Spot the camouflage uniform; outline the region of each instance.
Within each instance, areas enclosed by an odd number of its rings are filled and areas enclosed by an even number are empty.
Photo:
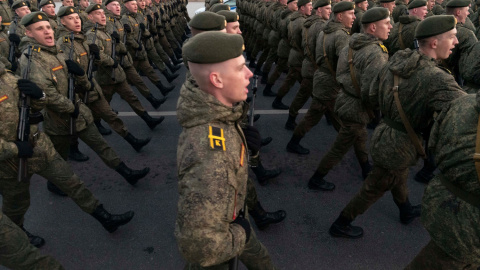
[[[399,99],[412,127],[416,132],[420,142],[423,130],[433,119],[433,114],[442,110],[453,100],[465,94],[454,80],[450,73],[438,67],[435,60],[414,50],[407,49],[398,52],[391,58],[383,70],[379,73],[378,78],[383,78],[378,82],[374,82],[370,91],[370,97],[378,97],[379,105],[383,115],[383,119],[372,134],[370,150],[374,164],[372,171],[368,176],[359,192],[348,204],[343,210],[341,216],[353,221],[358,215],[362,214],[386,192],[390,189],[395,202],[399,205],[408,202],[407,179],[409,166],[414,166],[417,162],[419,155],[411,140],[405,130],[394,102],[393,91],[393,73],[399,75]]]
[[[414,37],[416,26],[420,23],[421,19],[415,16],[411,16],[407,15],[408,16],[401,16],[398,22],[394,24],[392,29],[388,38],[385,42],[385,45],[388,49],[390,56],[396,53],[397,51],[407,49],[405,48],[415,49],[414,44]],[[401,37],[402,42],[399,41],[400,37],[399,30],[402,26]]]
[[[249,241],[245,244],[246,236],[244,229],[237,224],[232,224],[242,209],[246,212],[245,205],[247,190],[248,167],[247,158],[248,153],[244,136],[239,124],[245,111],[241,104],[231,107],[225,106],[212,96],[204,92],[195,86],[195,82],[187,80],[183,85],[177,107],[177,116],[183,129],[179,139],[177,154],[177,158],[179,182],[179,194],[178,211],[175,229],[175,234],[180,252],[188,262],[185,269],[228,269],[228,261],[236,256],[250,269],[275,269],[266,248],[260,243],[252,230]],[[224,140],[209,139],[209,129],[213,130],[210,134],[218,133]]]
[[[0,3],[0,16],[2,17],[2,21],[1,25],[3,26],[3,32],[8,32],[9,27],[14,17],[14,13],[12,13],[12,11],[9,5],[9,4],[8,0],[1,0]]]
[[[393,22],[396,23],[398,22],[401,16],[408,15],[408,11],[407,4],[405,0],[396,0],[395,3],[395,7],[392,12],[392,14]]]
[[[58,35],[57,31],[58,27],[59,26],[57,21],[57,17],[56,15],[52,16],[47,15],[48,19],[52,29],[54,32],[54,38],[57,39],[58,39]]]
[[[388,60],[388,53],[382,42],[375,37],[369,34],[354,34],[350,40],[349,45],[342,50],[338,61],[337,74],[337,80],[342,86],[342,90],[337,97],[335,105],[335,112],[341,120],[343,125],[340,129],[335,141],[330,149],[320,162],[316,171],[322,175],[326,175],[335,165],[339,163],[348,150],[353,146],[358,160],[363,170],[364,164],[368,163],[368,154],[366,150],[366,142],[368,137],[366,126],[370,119],[367,109],[371,109],[369,102],[370,87],[374,78],[373,74],[378,74],[381,70]],[[355,74],[355,79],[360,89],[359,94],[353,83],[349,63],[349,49],[353,49],[353,66]]]
[[[361,21],[362,17],[365,12],[364,10],[357,7],[354,8],[355,12],[355,19],[352,26],[351,31],[352,34],[356,33],[360,33],[363,32]]]
[[[455,76],[459,76],[460,74],[459,70],[460,66],[468,57],[473,45],[477,43],[477,39],[473,31],[466,27],[465,24],[458,23],[456,26],[458,43],[452,51],[452,53],[442,64],[447,68],[452,71]]]
[[[47,97],[46,102],[44,129],[49,136],[57,151],[64,159],[67,159],[70,142],[70,134],[69,130],[70,122],[70,114],[74,112],[75,106],[67,97],[68,85],[68,72],[66,68],[64,55],[58,53],[58,49],[54,46],[50,47],[39,44],[36,40],[26,37],[21,42],[20,47],[25,51],[28,45],[32,45],[39,49],[35,50],[32,54],[31,68],[30,79],[40,87],[45,93]],[[93,124],[93,116],[87,106],[81,102],[77,96],[76,98],[79,109],[79,115],[76,121],[76,129],[78,137],[83,141],[98,154],[105,164],[111,168],[116,168],[121,162],[119,157],[98,132],[96,128]],[[88,91],[91,86],[86,76],[76,76],[75,80],[77,92],[81,89]],[[20,60],[20,65],[23,73],[27,63],[27,59],[23,54]]]
[[[442,6],[441,4],[438,4],[437,1],[432,9],[433,14],[436,15],[441,15],[445,14],[445,10]],[[443,1],[446,2],[448,1]]]
[[[429,233],[431,238],[429,243],[410,264],[406,269],[477,269],[480,265],[480,230],[478,226],[480,219],[480,211],[478,207],[469,203],[451,191],[443,182],[451,183],[461,190],[468,193],[477,198],[480,196],[480,184],[473,157],[475,153],[477,127],[480,109],[479,104],[479,97],[474,95],[467,95],[452,102],[437,118],[433,127],[429,146],[435,154],[435,160],[441,173],[432,180],[426,188],[422,201],[422,223]]]
[[[342,23],[331,20],[326,23],[324,30],[318,36],[316,43],[316,50],[315,55],[318,68],[314,74],[313,83],[312,102],[304,118],[294,130],[294,136],[301,138],[320,121],[324,113],[334,116],[333,115],[335,100],[340,89],[340,87],[337,82],[329,67],[330,64],[332,69],[335,73],[336,70],[338,58],[342,49],[347,46],[350,38],[350,34],[349,29],[345,28]],[[340,127],[340,123],[334,118],[334,124],[337,131]],[[324,44],[328,61],[324,56]]]

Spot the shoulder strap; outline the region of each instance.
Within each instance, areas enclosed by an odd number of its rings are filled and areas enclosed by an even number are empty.
[[[399,23],[398,36],[399,38],[398,43],[399,41],[400,49],[402,50],[406,49],[405,45],[403,41],[402,33],[403,25],[402,23]]]
[[[356,78],[356,74],[354,65],[353,64],[353,50],[350,46],[349,48],[348,55],[348,60],[350,72],[351,80],[359,99],[362,100],[361,95],[361,89],[358,82]],[[365,107],[370,119],[376,118],[372,110],[368,108],[362,103],[364,106]]]
[[[318,67],[314,57],[313,54],[312,54],[308,44],[308,28],[304,28],[305,32],[304,37],[305,47],[307,54],[310,59],[311,63],[312,61],[316,69],[318,69]]]
[[[394,81],[393,92],[395,103],[403,124],[411,141],[416,149],[418,154],[424,159],[426,158],[426,155],[424,150],[418,137],[412,127],[407,117],[406,116],[401,104],[398,93],[398,89],[399,79],[398,75],[394,74]]]
[[[335,82],[336,84],[337,82],[336,77],[336,73],[331,64],[328,58],[326,51],[325,43],[327,34],[324,31],[323,44],[323,50],[325,61],[329,70],[331,73]]]

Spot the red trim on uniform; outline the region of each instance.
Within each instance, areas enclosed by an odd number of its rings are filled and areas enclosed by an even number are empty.
[[[60,66],[59,66],[52,68],[52,71],[56,71],[64,68],[63,67],[61,64]]]
[[[9,98],[7,97],[9,96],[5,95],[1,97],[0,98],[0,102],[2,102],[7,99]]]

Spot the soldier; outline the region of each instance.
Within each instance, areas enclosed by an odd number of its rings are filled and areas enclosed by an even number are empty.
[[[444,1],[445,0],[435,0],[435,4],[432,10],[432,11],[434,15],[441,15],[445,13],[445,10],[442,5]]]
[[[184,127],[179,139],[177,160],[180,192],[175,233],[180,252],[187,261],[187,269],[202,269],[213,266],[222,269],[228,268],[229,261],[237,257],[250,269],[275,269],[266,248],[259,242],[249,223],[245,203],[247,191],[248,166],[246,157],[249,146],[259,144],[247,140],[239,126],[244,111],[243,102],[247,96],[249,80],[253,75],[246,66],[243,57],[243,39],[238,35],[231,35],[215,31],[198,34],[185,44],[183,51],[194,81],[188,80],[183,85],[177,108],[179,122]],[[199,184],[198,179],[210,179]],[[216,193],[224,194],[219,198]],[[254,141],[260,142],[257,137]]]
[[[394,23],[393,16],[392,18],[393,11],[396,5],[395,2],[395,0],[380,0],[380,7],[383,7],[388,9],[390,13],[391,22],[392,26]]]
[[[100,65],[98,70],[95,74],[95,79],[100,85],[103,91],[106,100],[110,103],[115,93],[119,94],[121,98],[125,100],[134,111],[149,127],[152,130],[164,120],[164,116],[157,118],[152,118],[143,106],[129,85],[122,67],[118,65],[117,59],[112,59],[112,43],[119,41],[119,36],[111,37],[106,31],[106,18],[102,6],[98,4],[94,4],[89,6],[86,10],[89,20],[84,27],[86,31],[89,43],[93,43],[93,38],[100,49],[99,55]],[[162,104],[166,99],[157,100],[150,92],[144,93],[147,99],[155,106],[159,103]],[[97,29],[94,28],[95,23],[99,23]],[[125,47],[123,47],[123,53],[127,52]]]
[[[57,20],[57,16],[55,12],[55,8],[56,6],[53,0],[42,0],[39,6],[40,8],[47,16],[52,29],[53,30],[55,35],[55,39],[59,38],[58,37],[57,32],[58,25]]]
[[[409,15],[407,6],[409,5],[409,0],[396,0],[395,2],[395,6],[392,12],[392,16],[394,23],[397,23],[399,20],[400,16]]]
[[[405,48],[415,49],[414,38],[415,30],[417,26],[421,21],[425,19],[427,12],[427,0],[415,0],[410,3],[408,7],[408,11],[409,15],[402,16],[399,18],[399,22],[395,23],[395,24],[387,41],[385,41],[385,44],[388,49],[390,56],[396,53],[397,51],[407,49]]]
[[[3,32],[7,33],[10,25],[14,17],[14,16],[12,13],[12,9],[10,8],[9,1],[7,0],[0,0],[0,17],[2,17],[2,20]]]
[[[132,170],[123,162],[98,132],[93,123],[93,117],[89,109],[76,97],[76,105],[67,98],[68,84],[68,73],[75,75],[76,83],[76,91],[82,92],[91,89],[91,84],[86,77],[83,69],[72,60],[64,60],[64,55],[58,53],[53,36],[53,32],[44,13],[36,12],[21,22],[26,28],[26,36],[22,41],[21,48],[24,52],[28,46],[35,46],[31,61],[31,70],[35,71],[30,74],[30,79],[42,88],[46,95],[45,121],[43,126],[46,134],[48,134],[55,148],[62,158],[67,159],[69,150],[71,135],[69,129],[72,119],[75,119],[75,127],[77,136],[96,152],[105,164],[115,170],[127,180],[133,186],[150,171],[148,167],[141,170]],[[28,59],[23,54],[20,60],[20,66],[24,74]],[[49,189],[55,193],[55,187],[49,184]]]
[[[225,27],[227,33],[232,34],[239,34],[241,35],[242,33],[240,29],[240,25],[238,21],[239,15],[235,12],[223,10],[216,13],[223,16],[226,18],[227,24]]]
[[[428,243],[405,269],[411,270],[415,269],[477,269],[480,265],[480,242],[478,225],[480,221],[478,213],[480,204],[479,200],[480,194],[478,163],[476,158],[479,153],[480,142],[478,134],[479,130],[480,94],[469,95],[456,99],[437,116],[433,127],[429,146],[435,154],[436,163],[441,172],[430,181],[423,195],[421,220],[431,239]]]
[[[394,200],[400,211],[400,223],[409,224],[420,215],[420,205],[412,206],[408,198],[407,182],[409,167],[416,165],[419,155],[425,159],[426,155],[421,144],[421,134],[433,119],[433,115],[448,106],[452,100],[465,95],[449,72],[437,66],[437,61],[448,58],[452,50],[458,42],[455,27],[456,21],[453,16],[437,15],[425,19],[416,27],[415,36],[419,43],[419,50],[405,49],[396,53],[378,75],[371,88],[369,96],[372,104],[379,101],[379,106],[383,115],[383,120],[376,128],[371,139],[370,150],[373,160],[373,168],[360,190],[342,211],[340,215],[331,226],[329,232],[333,237],[360,238],[363,234],[363,228],[351,225],[352,221],[359,215],[363,214],[368,208],[384,195],[386,191],[390,190]]]
[[[337,84],[335,72],[340,51],[347,45],[350,37],[350,30],[353,24],[355,18],[354,11],[354,3],[342,1],[336,4],[333,8],[334,19],[327,22],[324,29],[318,36],[316,42],[316,49],[315,53],[316,63],[318,67],[315,71],[313,81],[312,102],[304,118],[295,129],[292,137],[287,146],[287,151],[304,155],[309,154],[309,150],[300,145],[300,141],[310,129],[316,125],[321,119],[323,114],[327,113],[333,117],[335,128],[339,130],[340,124],[333,114],[335,100],[341,87]]]
[[[105,229],[111,233],[121,226],[128,223],[133,217],[134,213],[130,211],[120,215],[112,215],[106,211],[100,203],[72,170],[68,164],[55,150],[48,136],[38,128],[38,124],[44,119],[39,111],[49,102],[49,98],[37,85],[26,79],[19,79],[4,69],[3,64],[0,63],[0,80],[3,86],[0,91],[1,99],[0,112],[2,116],[0,135],[0,148],[2,155],[0,159],[0,192],[2,196],[2,212],[14,223],[24,231],[32,245],[39,247],[45,244],[44,238],[33,235],[24,229],[24,217],[30,205],[30,195],[29,188],[32,175],[37,174],[56,184],[62,190],[85,212],[90,214],[102,224]],[[22,95],[30,96],[31,100],[31,111],[29,121],[26,128],[31,129],[28,141],[19,141],[17,135],[19,123],[19,108],[22,104],[19,100]],[[18,181],[18,172],[19,158],[27,158],[27,174],[25,179]],[[22,22],[28,26],[29,22],[38,23],[38,18],[31,16],[26,16]],[[2,245],[2,254],[0,261],[4,255]],[[32,74],[39,71],[32,70]],[[44,14],[38,12],[34,14]],[[48,26],[48,21],[44,19]]]
[[[5,66],[5,68],[9,69],[15,72],[16,69],[18,65],[14,67],[12,67],[12,63],[8,62],[8,57],[10,49],[10,42],[7,33],[3,31],[4,27],[8,27],[7,26],[1,25],[2,19],[1,15],[0,18],[0,60]],[[17,64],[16,60],[14,63]]]
[[[310,179],[308,184],[310,188],[322,190],[327,183],[324,178],[333,167],[338,164],[349,149],[353,146],[362,171],[362,178],[366,178],[371,169],[366,148],[366,142],[368,137],[366,125],[373,117],[373,113],[369,98],[370,87],[374,78],[371,74],[378,74],[388,60],[388,52],[381,42],[387,39],[391,28],[388,9],[377,7],[367,10],[362,18],[363,33],[353,35],[348,46],[342,49],[337,66],[337,80],[342,87],[335,104],[335,113],[342,122],[337,138],[330,149],[321,160],[314,174]]]
[[[362,24],[361,23],[361,19],[363,15],[368,8],[368,4],[369,5],[367,0],[355,0],[355,20],[351,29],[352,34],[355,33],[361,33]]]
[[[74,1],[72,0],[61,0],[62,6],[69,6],[74,7]]]
[[[72,56],[83,69],[87,71],[91,52],[94,54],[99,53],[99,48],[94,44],[88,45],[86,38],[82,30],[81,21],[76,9],[69,7],[63,7],[59,9],[59,14],[61,25],[58,32],[59,38],[56,43],[58,48],[67,53],[71,50],[72,42],[74,47],[74,51]],[[112,109],[103,94],[102,90],[95,79],[96,78],[92,78],[93,88],[88,95],[88,99],[87,105],[92,112],[95,119],[101,118],[105,121],[138,152],[149,143],[150,138],[144,139],[138,139],[128,131],[122,120],[118,116]],[[71,146],[70,151],[70,155],[74,152],[78,151],[78,145],[75,145],[73,151]],[[71,39],[71,32],[75,32],[73,42]],[[84,100],[84,95],[79,93],[80,97]]]
[[[82,21],[82,28],[84,31],[83,26],[88,20],[88,15],[85,11],[85,10],[89,5],[89,1],[87,0],[79,0],[79,4],[77,8],[78,13]]]
[[[16,0],[12,5],[12,11],[15,12],[16,16],[18,17],[17,26],[15,33],[20,39],[25,36],[25,27],[19,23],[22,18],[26,15],[31,13],[31,12],[26,2],[22,0]],[[18,42],[19,44],[19,39]]]

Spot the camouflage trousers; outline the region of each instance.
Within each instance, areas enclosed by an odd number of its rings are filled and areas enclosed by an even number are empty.
[[[147,97],[152,93],[150,91],[141,77],[133,66],[133,65],[126,67],[122,67],[125,73],[127,80],[128,83],[135,86],[141,94],[142,96]]]
[[[152,83],[156,85],[157,84],[161,81],[161,79],[157,73],[155,71],[148,61],[149,60],[143,60],[141,61],[134,61],[133,64],[134,68],[137,70],[141,71]]]
[[[302,138],[320,121],[324,114],[327,114],[332,120],[333,125],[336,130],[340,130],[341,124],[337,118],[334,113],[335,100],[326,101],[322,101],[314,97],[313,96],[312,102],[306,114],[302,120],[297,126],[294,131],[294,136]]]
[[[146,111],[138,98],[126,80],[116,84],[102,85],[103,92],[106,100],[110,103],[115,93],[118,93],[122,99],[126,101],[132,109],[138,116],[143,115]]]
[[[406,202],[408,195],[407,186],[408,168],[396,170],[390,170],[374,165],[368,176],[365,180],[360,190],[342,211],[341,215],[350,220],[354,220],[357,216],[362,214],[372,205],[385,194],[386,191],[390,190],[392,194],[394,201],[401,204]]]
[[[240,263],[240,261],[250,270],[271,270],[276,269],[265,246],[258,240],[253,229],[252,231],[249,240],[246,244],[244,249],[238,257]],[[203,267],[197,264],[186,263],[184,270],[230,270],[228,261],[216,266]]]
[[[276,80],[280,77],[281,73],[287,70],[288,70],[288,58],[278,57],[278,59],[276,65],[276,66],[273,72],[268,78],[268,79],[267,83],[272,85],[275,84]]]
[[[77,133],[78,137],[93,150],[97,153],[97,154],[108,167],[114,169],[122,162],[118,156],[115,151],[111,148],[103,137],[98,131],[95,125],[92,123],[87,126],[87,128]],[[56,150],[61,156],[65,160],[67,160],[68,156],[71,136],[69,135],[49,135],[50,138]],[[61,188],[60,186],[57,187]]]
[[[341,161],[343,157],[349,150],[353,145],[357,159],[361,165],[368,161],[368,153],[366,149],[366,143],[368,136],[367,130],[365,125],[357,124],[352,124],[343,122],[343,126],[341,127],[334,143],[330,149],[327,153],[322,159],[319,164],[316,171],[321,174],[325,175],[336,165]]]
[[[36,174],[45,178],[54,184],[67,194],[84,212],[91,213],[95,210],[99,203],[92,193],[88,190],[80,179],[72,170],[68,163],[56,152],[54,159],[48,163],[47,167]],[[23,181],[19,182],[16,177],[9,178],[0,178],[0,193],[3,198],[2,212],[10,218],[13,222],[19,226],[23,226],[24,220],[24,216],[30,205],[30,193],[29,191],[30,181]],[[67,136],[67,146],[69,143],[69,139]]]
[[[290,67],[288,71],[287,75],[283,83],[278,92],[277,97],[281,99],[288,93],[295,83],[297,80],[300,84],[302,82],[301,67]]]
[[[313,78],[307,78],[303,77],[301,81],[300,89],[298,91],[295,97],[290,106],[289,113],[289,115],[295,117],[298,115],[298,111],[302,108],[311,96],[312,95],[313,87]]]
[[[248,177],[247,184],[247,195],[245,199],[245,203],[246,203],[248,209],[252,209],[257,205],[258,201],[258,199],[256,189],[253,181],[252,178]]]
[[[25,270],[38,269],[59,270],[64,269],[60,264],[60,263],[50,256],[41,254],[37,248],[30,244],[26,234],[7,217],[0,212],[0,264],[8,268],[13,269]]]
[[[89,103],[87,105],[92,112],[93,117],[96,119],[102,119],[118,134],[124,138],[128,133],[128,131],[124,123],[112,109],[110,105],[104,97],[101,95],[99,99]],[[78,144],[78,139],[76,139],[76,144]]]
[[[473,270],[477,269],[480,265],[472,265],[468,263],[458,261],[450,256],[445,252],[437,245],[431,240],[420,252],[413,260],[405,269],[409,270],[440,269],[448,270],[452,269]]]

